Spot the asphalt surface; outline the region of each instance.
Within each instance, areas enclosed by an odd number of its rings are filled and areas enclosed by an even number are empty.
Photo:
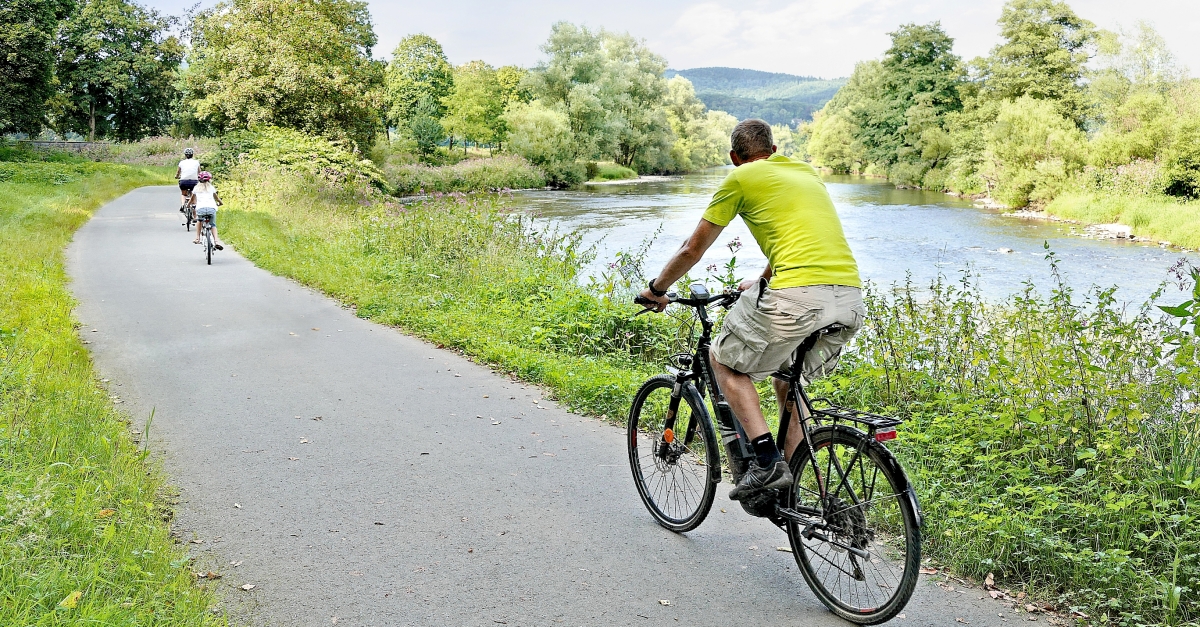
[[[679,536],[657,526],[645,511],[631,482],[622,429],[568,412],[546,398],[545,393],[395,330],[360,319],[333,300],[257,268],[227,248],[208,266],[181,226],[173,187],[139,189],[107,205],[79,232],[67,252],[81,330],[110,389],[140,429],[153,410],[149,439],[181,495],[174,527],[196,557],[197,570],[219,572],[225,605],[237,625],[847,625],[826,611],[806,587],[786,546],[786,536],[767,521],[750,517],[725,497],[730,485],[722,484],[713,512],[699,529]],[[925,576],[897,625],[997,625],[1029,621],[974,589],[945,590]]]

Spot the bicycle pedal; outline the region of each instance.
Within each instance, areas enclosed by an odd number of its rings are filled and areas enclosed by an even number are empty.
[[[778,518],[775,514],[777,506],[782,495],[782,491],[778,489],[768,489],[748,496],[739,501],[745,511],[754,516],[762,518]]]

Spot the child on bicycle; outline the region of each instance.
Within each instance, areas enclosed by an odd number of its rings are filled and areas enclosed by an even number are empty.
[[[205,219],[210,220],[215,249],[220,250],[224,248],[218,235],[215,219],[217,208],[222,202],[215,186],[212,182],[212,174],[206,171],[202,171],[198,173],[196,186],[192,189],[192,195],[195,200],[197,221],[196,226],[196,238],[192,243],[200,245],[202,234],[202,224]]]

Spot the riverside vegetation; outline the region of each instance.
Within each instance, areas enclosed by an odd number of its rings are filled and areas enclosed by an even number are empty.
[[[859,172],[888,178],[897,184],[973,196],[987,195],[1010,207],[1034,206],[1056,216],[1096,223],[1122,222],[1133,227],[1136,234],[1200,249],[1200,80],[1189,77],[1148,22],[1117,33],[1100,30],[1061,0],[1009,0],[998,23],[1002,40],[989,55],[965,62],[952,52],[954,42],[937,23],[901,25],[892,35],[892,44],[882,59],[860,62],[846,85],[800,131],[804,151],[816,164],[838,172]]]
[[[164,478],[129,431],[129,417],[120,412],[93,372],[91,361],[77,334],[62,253],[73,234],[102,203],[138,186],[170,183],[173,169],[83,162],[70,155],[34,155],[0,146],[0,417],[0,619],[3,625],[118,624],[203,626],[226,623],[211,611],[212,595],[197,585],[185,553],[169,536],[170,502]]]
[[[1045,600],[1091,624],[1195,624],[1200,618],[1200,415],[1192,397],[1200,378],[1195,324],[1199,293],[1171,316],[1149,305],[1130,311],[1113,299],[1113,289],[1078,294],[1060,282],[1046,298],[1031,286],[1001,303],[985,303],[969,274],[958,281],[871,287],[868,296],[871,318],[836,374],[813,390],[849,404],[898,414],[909,420],[895,449],[915,478],[925,510],[929,553],[958,572],[980,579],[992,572],[1000,584]],[[228,239],[256,264],[322,290],[357,309],[358,315],[408,330],[523,378],[548,385],[569,408],[612,419],[622,417],[640,380],[659,370],[681,329],[677,320],[655,316],[632,317],[631,298],[643,283],[638,253],[623,254],[600,276],[583,285],[579,275],[589,256],[572,236],[539,231],[502,195],[442,195],[403,206],[355,177],[306,175],[271,164],[241,165],[223,187],[231,200],[225,221]],[[724,282],[736,277],[736,268],[719,269]]]

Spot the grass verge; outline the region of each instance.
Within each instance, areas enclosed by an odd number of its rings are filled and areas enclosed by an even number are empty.
[[[0,625],[210,625],[225,622],[209,612],[212,596],[197,586],[184,554],[170,539],[163,479],[129,433],[127,417],[117,410],[95,376],[89,356],[76,333],[62,252],[76,230],[104,202],[142,185],[171,183],[174,169],[86,163],[0,163],[0,538]]]
[[[1046,298],[1032,287],[1002,303],[986,303],[967,276],[961,284],[905,285],[869,293],[870,322],[834,376],[821,382],[813,393],[838,397],[847,404],[900,414],[909,420],[894,447],[917,485],[926,515],[929,553],[961,573],[980,579],[992,572],[1000,583],[1089,616],[1094,624],[1194,624],[1200,617],[1200,417],[1193,396],[1200,379],[1197,337],[1148,307],[1129,313],[1106,290],[1079,296],[1061,284]],[[371,191],[259,170],[225,184],[231,201],[223,231],[256,265],[296,279],[357,307],[358,314],[461,350],[500,369],[551,386],[566,407],[620,420],[639,382],[658,371],[677,338],[678,321],[649,315],[632,319],[628,297],[641,285],[635,257],[623,257],[586,288],[576,280],[583,261],[573,239],[536,231],[495,196],[442,197],[402,207]]]
[[[1104,195],[1082,192],[1069,192],[1061,195],[1046,206],[1045,211],[1049,214],[1062,218],[1090,224],[1120,223],[1132,227],[1135,235],[1192,249],[1200,249],[1200,202],[1184,203],[1164,197]]]
[[[386,164],[383,169],[385,177],[398,194],[412,194],[438,192],[458,192],[537,188],[546,186],[547,181],[545,173],[520,156],[512,155],[503,155],[494,157],[464,160],[452,165],[432,166],[421,164]]]

